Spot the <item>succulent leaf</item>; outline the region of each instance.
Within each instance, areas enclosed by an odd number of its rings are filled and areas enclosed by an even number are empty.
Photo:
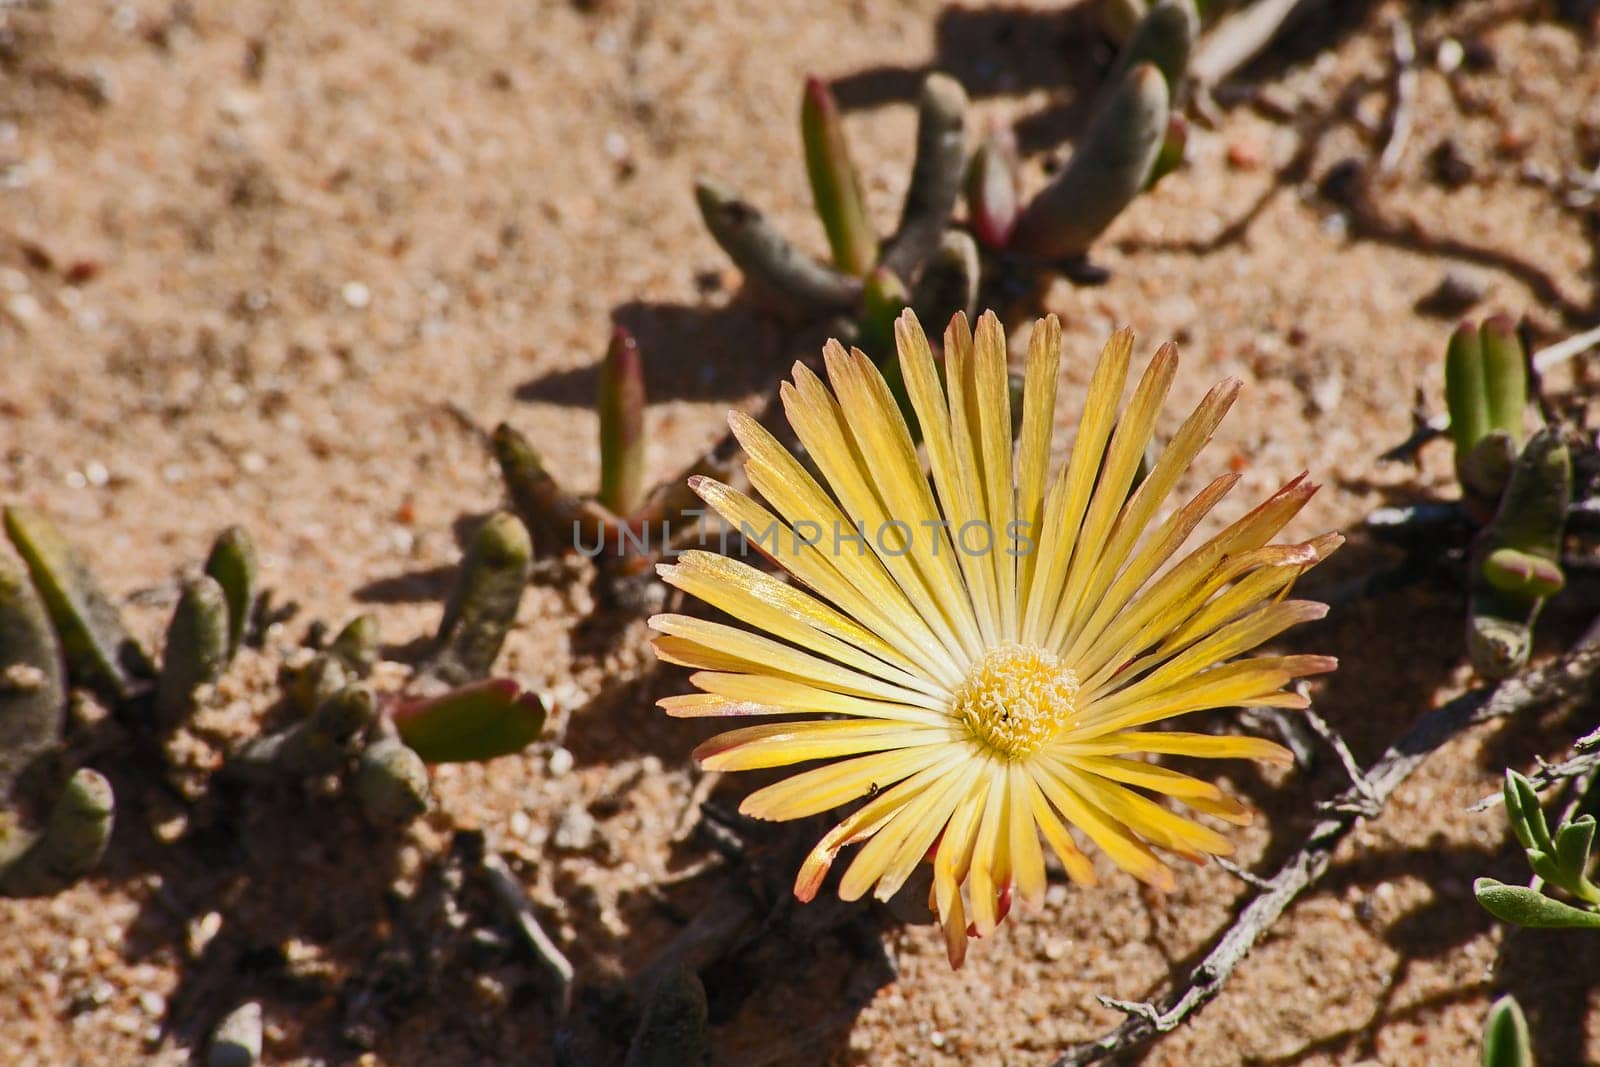
[[[644,423],[646,401],[642,361],[637,342],[625,328],[617,325],[600,368],[598,396],[600,459],[599,502],[619,517],[630,515],[641,504],[644,488],[646,440]]]
[[[977,240],[986,248],[1000,249],[1006,246],[1021,209],[1021,175],[1015,136],[1008,126],[996,125],[975,151],[968,169],[966,192],[969,220]],[[941,317],[931,321],[946,321]]]
[[[1482,1061],[1483,1067],[1533,1067],[1534,1063],[1528,1026],[1520,1006],[1512,996],[1507,995],[1498,999],[1491,1007],[1485,1022]]]
[[[492,450],[501,469],[512,507],[523,522],[536,545],[555,545],[571,548],[580,542],[585,545],[599,544],[614,536],[615,518],[601,505],[588,503],[562,488],[548,471],[541,458],[524,436],[506,423],[501,423],[492,434]]]
[[[391,718],[405,744],[415,751],[426,763],[479,762],[519,752],[539,736],[546,717],[545,704],[535,692],[523,692],[515,682],[507,679],[490,679],[466,685],[440,695],[405,702],[395,709]]]
[[[430,794],[427,768],[421,757],[397,737],[384,737],[368,745],[362,754],[355,784],[356,793],[368,817],[380,825],[404,825],[427,810]]]
[[[243,639],[253,602],[256,582],[257,562],[254,546],[247,532],[241,526],[233,526],[224,530],[215,540],[205,565],[205,573],[217,582],[225,596],[228,628],[227,660],[231,661]]]
[[[436,649],[420,671],[456,685],[487,676],[515,619],[532,567],[532,543],[524,524],[509,512],[498,512],[490,516],[473,535],[463,561],[459,581],[446,607],[436,639]]]
[[[835,265],[846,274],[863,277],[878,261],[878,241],[866,209],[858,171],[851,161],[839,107],[827,83],[814,76],[806,78],[801,107],[801,133],[815,208],[826,232]]]
[[[1128,39],[1108,80],[1115,83],[1137,64],[1148,62],[1155,65],[1167,82],[1171,99],[1176,101],[1181,93],[1195,39],[1199,31],[1199,16],[1193,0],[1159,0],[1149,7]]]
[[[709,232],[744,274],[747,282],[784,310],[802,317],[852,311],[861,295],[861,280],[815,261],[798,250],[772,226],[757,209],[717,182],[703,179],[696,184],[696,200]]]
[[[83,767],[73,775],[53,807],[47,825],[20,855],[0,872],[0,895],[23,897],[53,894],[87,874],[98,865],[110,840],[115,816],[115,801],[110,784],[99,772]]]
[[[1542,929],[1575,928],[1600,929],[1600,913],[1574,907],[1553,899],[1525,886],[1508,885],[1483,876],[1474,882],[1474,893],[1481,906],[1498,918],[1518,926]]]
[[[25,575],[0,560],[0,805],[9,799],[14,782],[30,764],[56,747],[60,743],[66,699],[65,676],[60,645],[41,599]]]
[[[948,230],[942,238],[938,248],[926,264],[913,289],[911,303],[919,318],[934,321],[947,321],[959,311],[975,318],[980,278],[980,259],[977,246],[972,237],[960,230]]]
[[[371,670],[379,655],[380,632],[377,620],[371,613],[361,613],[349,621],[328,645],[327,653],[355,677],[365,677]]]
[[[7,507],[3,515],[7,534],[23,559],[61,641],[70,678],[115,703],[126,699],[141,683],[155,678],[153,663],[130,634],[118,610],[100,588],[84,561],[43,515],[22,507]]]
[[[352,684],[346,686],[321,703],[310,716],[276,733],[254,739],[243,746],[230,762],[229,767],[236,775],[255,780],[268,780],[279,777],[306,777],[332,773],[343,766],[359,738],[373,722],[376,704],[372,692],[364,686]]]
[[[1474,547],[1467,645],[1475,668],[1487,678],[1502,678],[1522,667],[1531,648],[1531,630],[1548,591],[1561,588],[1560,549],[1572,484],[1571,455],[1558,433],[1545,428],[1533,436],[1518,457],[1494,517]]]
[[[960,195],[967,164],[966,141],[967,93],[953,77],[937,72],[925,78],[919,100],[915,159],[897,230],[885,249],[882,263],[902,279],[916,278],[930,256],[938,249]]]
[[[195,691],[201,686],[215,683],[226,668],[230,649],[231,605],[222,585],[212,577],[203,575],[184,586],[167,632],[156,696],[157,711],[164,726],[174,726],[192,711]]]
[[[1092,119],[1064,169],[1024,208],[1009,243],[1013,250],[1043,258],[1065,258],[1081,255],[1145,186],[1168,128],[1169,92],[1166,81],[1154,64],[1142,63],[1133,67]]]

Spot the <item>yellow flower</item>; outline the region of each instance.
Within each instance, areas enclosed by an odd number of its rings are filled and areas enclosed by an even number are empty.
[[[1337,665],[1329,656],[1275,655],[1225,662],[1326,611],[1319,603],[1284,599],[1294,579],[1341,543],[1337,534],[1298,544],[1268,544],[1316,490],[1301,477],[1168,567],[1188,536],[1238,480],[1226,473],[1157,523],[1154,516],[1238,395],[1237,378],[1215,386],[1134,486],[1177,367],[1176,348],[1163,345],[1122,408],[1133,335],[1119,330],[1106,345],[1094,371],[1068,466],[1047,487],[1061,332],[1053,315],[1036,325],[1028,355],[1020,437],[1014,453],[1003,328],[991,313],[972,331],[960,315],[945,333],[946,389],[921,326],[908,311],[896,325],[899,365],[932,470],[924,475],[913,437],[883,377],[868,358],[830,341],[823,354],[832,391],[801,363],[781,389],[784,411],[825,486],[753,419],[735,412],[729,422],[748,455],[748,480],[770,507],[707,477],[693,483],[707,504],[792,576],[792,584],[731,558],[696,550],[661,568],[665,580],[761,632],[671,613],[652,618],[659,658],[692,668],[697,692],[660,701],[671,716],[798,716],[721,733],[694,753],[706,769],[743,770],[829,760],[748,795],[740,810],[761,819],[796,820],[868,798],[818,842],[798,873],[796,897],[812,900],[842,846],[865,842],[842,875],[840,897],[890,899],[926,857],[934,864],[932,895],[953,967],[961,965],[968,937],[989,935],[1008,912],[1012,889],[1035,906],[1046,889],[1042,836],[1077,884],[1093,885],[1096,874],[1068,828],[1075,828],[1131,875],[1166,891],[1175,881],[1156,849],[1195,861],[1233,851],[1223,833],[1149,799],[1152,793],[1228,823],[1247,824],[1249,811],[1214,785],[1144,759],[1146,754],[1289,761],[1284,748],[1259,738],[1150,729],[1184,713],[1235,705],[1306,706],[1286,684]]]

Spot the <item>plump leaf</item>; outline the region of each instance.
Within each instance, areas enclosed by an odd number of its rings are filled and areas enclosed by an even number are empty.
[[[60,742],[66,698],[61,649],[43,605],[26,576],[0,560],[0,799],[10,795],[13,781],[38,757],[54,748]]]
[[[878,241],[866,211],[859,175],[850,157],[838,105],[826,83],[814,76],[806,80],[802,101],[801,128],[808,172],[817,213],[825,228],[835,264],[842,272],[863,277],[877,263]]]
[[[1480,905],[1498,918],[1518,926],[1540,929],[1584,928],[1600,930],[1600,914],[1565,904],[1528,887],[1507,885],[1489,878],[1478,878],[1474,884],[1474,893]]]
[[[1530,1038],[1526,1020],[1516,1000],[1508,994],[1496,1001],[1491,1007],[1485,1022],[1482,1067],[1533,1067]]]
[[[115,703],[128,697],[139,681],[154,678],[154,666],[127,629],[118,610],[100,588],[83,560],[45,516],[24,507],[7,507],[4,514],[6,532],[26,564],[32,580],[50,616],[62,644],[70,678]]]
[[[157,691],[157,709],[164,726],[176,725],[192,711],[195,692],[201,686],[215,683],[225,670],[230,648],[230,606],[224,587],[212,577],[204,575],[185,585],[168,629]]]
[[[646,398],[642,359],[637,342],[629,331],[617,325],[600,368],[597,402],[601,470],[599,501],[616,515],[630,516],[643,501],[646,452],[645,420]]]
[[[437,696],[408,701],[396,708],[391,717],[403,741],[428,763],[484,761],[520,751],[540,735],[546,716],[545,704],[537,694],[523,691],[510,679],[491,679],[459,687]]]
[[[1556,834],[1554,840],[1555,855],[1558,865],[1572,881],[1581,881],[1587,868],[1589,854],[1595,834],[1596,824],[1593,815],[1586,815],[1561,827]]]
[[[222,531],[215,540],[205,565],[205,573],[219,585],[225,597],[228,627],[227,659],[232,660],[244,636],[255,594],[257,564],[254,544],[243,527],[233,526]]]

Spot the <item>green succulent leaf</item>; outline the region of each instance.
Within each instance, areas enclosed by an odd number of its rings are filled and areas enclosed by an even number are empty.
[[[1557,863],[1571,881],[1582,882],[1587,868],[1589,855],[1595,834],[1596,824],[1593,815],[1586,815],[1562,826],[1557,832],[1554,839],[1555,858]]]
[[[820,78],[810,77],[806,82],[802,100],[801,128],[808,172],[817,213],[825,228],[836,266],[845,273],[859,277],[871,270],[878,257],[878,240],[868,217],[858,172],[850,158],[839,107],[829,87]]]
[[[139,684],[155,678],[155,666],[127,629],[117,608],[101,589],[83,559],[44,515],[25,508],[8,506],[3,513],[6,532],[26,565],[60,639],[71,681],[89,687],[113,703],[126,699]]]
[[[1474,884],[1474,893],[1481,906],[1498,918],[1518,926],[1539,929],[1600,929],[1600,913],[1571,906],[1546,896],[1528,887],[1507,885],[1490,878],[1478,878]]]
[[[1537,793],[1527,778],[1517,772],[1508,770],[1505,793],[1509,811],[1513,813],[1513,830],[1523,847],[1532,850],[1553,851],[1553,843]]]
[[[215,540],[205,565],[205,573],[217,582],[225,596],[228,626],[227,659],[231,661],[243,639],[254,597],[257,568],[257,560],[253,543],[243,527],[233,526],[221,532]]]
[[[403,741],[428,763],[477,762],[519,752],[539,736],[547,714],[542,699],[535,693],[522,691],[514,681],[501,678],[469,684],[437,696],[404,702],[393,712],[392,719]]]
[[[1483,1045],[1483,1067],[1534,1067],[1528,1025],[1520,1007],[1514,998],[1508,995],[1496,1001],[1491,1007],[1485,1022]]]

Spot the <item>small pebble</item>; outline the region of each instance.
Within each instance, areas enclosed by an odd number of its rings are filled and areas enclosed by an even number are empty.
[[[1454,317],[1476,305],[1487,294],[1488,284],[1481,275],[1456,268],[1447,271],[1437,286],[1420,300],[1416,306],[1419,312],[1446,318]]]
[[[1451,74],[1462,66],[1465,56],[1465,50],[1458,40],[1448,37],[1440,41],[1435,54],[1435,65],[1442,73]]]
[[[371,292],[367,285],[358,281],[349,281],[341,288],[341,295],[346,305],[353,309],[360,310],[369,306],[371,302]]]
[[[1439,142],[1428,157],[1434,180],[1449,188],[1459,188],[1469,183],[1475,177],[1475,166],[1464,157],[1454,140],[1447,137]]]
[[[207,1067],[253,1067],[260,1059],[262,1048],[262,1011],[258,1002],[248,1001],[236,1008],[219,1023],[213,1032],[207,1054]]]
[[[1230,142],[1227,148],[1226,156],[1229,166],[1236,170],[1251,171],[1259,169],[1265,161],[1265,151],[1259,142],[1249,137]]]
[[[564,776],[572,770],[575,762],[573,754],[563,747],[558,747],[551,752],[547,762],[547,770],[550,775],[556,777]]]
[[[593,816],[582,807],[573,807],[564,812],[551,839],[552,846],[560,850],[574,852],[585,852],[594,845],[597,835],[597,824]]]

